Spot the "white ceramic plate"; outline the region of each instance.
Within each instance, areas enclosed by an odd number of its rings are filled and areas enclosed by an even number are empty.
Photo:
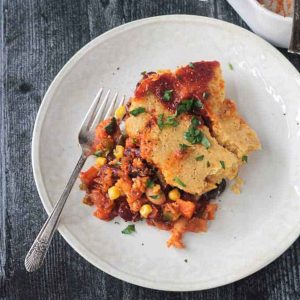
[[[257,132],[264,149],[252,155],[240,174],[247,182],[240,196],[233,195],[228,188],[222,196],[216,220],[210,223],[208,232],[204,234],[187,233],[184,239],[187,246],[186,250],[168,249],[166,243],[169,233],[148,226],[141,222],[136,224],[136,233],[130,236],[120,234],[126,224],[118,219],[121,225],[101,221],[92,216],[93,209],[81,204],[82,193],[76,184],[66,205],[59,228],[60,233],[77,252],[100,269],[118,278],[141,286],[163,290],[182,291],[206,289],[226,284],[244,277],[258,270],[279,256],[298,237],[300,230],[300,163],[299,159],[300,115],[300,78],[298,72],[277,50],[255,35],[239,27],[218,20],[195,16],[173,15],[140,20],[114,29],[95,39],[79,51],[64,67],[54,80],[45,96],[38,115],[33,136],[33,168],[37,187],[45,209],[49,213],[60,195],[80,153],[77,141],[77,133],[82,120],[97,90],[102,86],[130,96],[133,92],[141,71],[171,68],[193,61],[206,60],[217,60],[221,62],[226,83],[226,95],[236,100],[240,112]],[[230,70],[228,63],[233,64],[234,70]]]

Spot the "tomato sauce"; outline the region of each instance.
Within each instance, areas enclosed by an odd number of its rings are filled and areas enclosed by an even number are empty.
[[[186,99],[197,99],[204,103],[208,96],[207,92],[208,88],[208,84],[212,79],[214,75],[214,71],[219,65],[218,61],[206,62],[202,61],[202,62],[191,63],[184,67],[178,69],[175,74],[169,73],[158,74],[158,73],[146,73],[137,86],[135,93],[135,98],[143,97],[149,92],[155,95],[168,110],[175,112],[179,103]],[[164,96],[166,91],[170,91],[170,99],[166,99]]]

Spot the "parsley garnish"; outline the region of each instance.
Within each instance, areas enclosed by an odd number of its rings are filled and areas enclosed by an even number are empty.
[[[164,121],[163,120],[164,114],[160,114],[158,117],[158,119],[157,123],[160,130],[162,130],[164,126]]]
[[[194,116],[193,115],[191,122],[193,127],[196,127],[200,125],[200,121]]]
[[[176,176],[173,180],[177,183],[183,187],[186,187],[186,184],[185,184]]]
[[[225,169],[225,162],[224,161],[220,161],[220,163],[223,169]]]
[[[187,148],[191,147],[185,144],[179,144],[180,150],[181,152],[185,152],[183,151],[187,150]]]
[[[173,116],[168,116],[164,122],[164,114],[160,114],[158,117],[157,124],[160,130],[162,130],[164,126],[168,126],[177,127],[179,123],[175,118],[174,114]]]
[[[194,117],[193,116],[189,130],[184,133],[184,137],[186,140],[192,144],[202,144],[205,148],[209,148],[211,144],[207,137],[206,137],[202,131],[197,128],[196,128],[200,123],[198,119]]]
[[[166,118],[166,122],[165,120],[164,125],[168,126],[177,127],[179,123],[175,118],[175,116],[169,116]]]
[[[210,163],[211,162],[207,161],[207,168],[210,167]]]
[[[146,183],[146,187],[148,188],[152,188],[154,186],[154,182],[150,179],[148,179]]]
[[[199,155],[201,156],[196,157],[196,161],[202,161],[204,159],[204,155]]]
[[[145,76],[147,73],[148,72],[145,71],[141,72],[141,75]]]
[[[112,135],[113,135],[115,131],[117,128],[117,122],[115,117],[113,117],[108,125],[104,128],[107,134]]]
[[[129,225],[124,229],[121,231],[123,235],[124,234],[130,234],[134,232],[135,232],[135,226],[136,225],[132,224],[130,225]]]
[[[134,109],[129,112],[131,115],[136,116],[140,114],[145,112],[146,111],[144,107],[139,107],[135,109]]]
[[[202,141],[201,139],[201,144],[207,149],[211,146],[210,142],[207,137],[203,134]]]
[[[194,65],[191,61],[188,65],[189,67],[194,68]]]
[[[230,63],[228,63],[229,68],[230,70],[234,70],[234,68],[232,64]]]
[[[170,101],[173,91],[174,90],[165,90],[163,96],[163,100],[168,101]]]
[[[188,130],[184,134],[184,138],[189,142],[192,144],[202,144],[205,148],[209,148],[211,144],[210,143],[208,139],[203,133],[202,131],[192,126],[190,126]]]
[[[159,197],[159,195],[150,195],[149,197],[153,199],[158,199]]]
[[[182,113],[190,112],[195,108],[202,108],[203,106],[203,104],[199,101],[201,100],[195,99],[186,99],[188,100],[183,100],[177,107],[177,109],[175,115],[175,116],[179,116]]]
[[[98,157],[102,157],[104,153],[102,153],[104,152],[99,150],[95,152],[94,155],[94,156]]]
[[[242,161],[246,162],[247,164],[248,160],[248,156],[244,155],[243,157],[242,155]]]

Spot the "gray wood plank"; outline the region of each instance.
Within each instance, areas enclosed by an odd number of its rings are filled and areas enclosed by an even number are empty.
[[[1,1],[0,19],[1,23],[0,40],[0,70],[1,74],[0,89],[0,152],[1,156],[0,163],[1,176],[0,185],[1,196],[0,209],[0,299],[161,299],[300,299],[300,243],[299,239],[279,258],[262,270],[247,278],[226,286],[201,292],[175,293],[163,292],[141,288],[121,281],[101,272],[83,259],[56,233],[44,266],[37,273],[29,274],[25,271],[23,263],[26,252],[38,231],[46,218],[34,184],[31,168],[31,137],[36,114],[44,94],[56,74],[74,53],[96,36],[118,25],[145,17],[167,14],[192,14],[210,16],[231,22],[246,28],[246,25],[224,0],[209,0],[205,1],[195,0],[81,0],[17,0]],[[299,70],[300,66],[300,58],[280,50]]]

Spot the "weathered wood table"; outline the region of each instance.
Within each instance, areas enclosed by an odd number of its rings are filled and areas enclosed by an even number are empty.
[[[138,287],[113,278],[97,269],[83,259],[56,233],[44,266],[38,272],[30,274],[24,270],[24,257],[46,217],[34,183],[31,165],[31,136],[36,115],[44,94],[54,77],[73,54],[92,39],[115,26],[141,18],[166,14],[188,14],[203,15],[221,19],[248,28],[225,0],[68,0],[0,0],[0,19],[1,23],[0,42],[1,51],[0,60],[1,79],[0,94],[1,99],[0,122],[0,151],[1,155],[0,164],[1,171],[0,190],[0,299],[7,299],[183,299],[300,299],[300,243],[299,239],[278,259],[262,270],[249,277],[229,285],[206,291],[183,293],[161,292]],[[288,55],[284,49],[280,51],[300,70],[300,56]]]

